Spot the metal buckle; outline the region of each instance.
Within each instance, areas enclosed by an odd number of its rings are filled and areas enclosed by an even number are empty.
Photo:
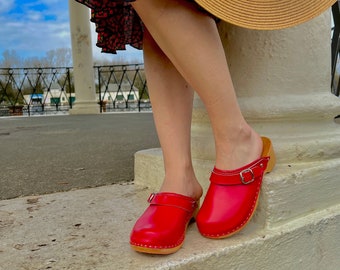
[[[241,182],[246,185],[251,183],[255,181],[255,176],[253,171],[251,170],[253,169],[246,169],[240,172],[240,174]],[[252,177],[249,181],[246,181],[244,175],[246,173],[250,173]]]
[[[154,198],[156,194],[155,193],[151,193],[147,201],[150,203],[151,203]]]

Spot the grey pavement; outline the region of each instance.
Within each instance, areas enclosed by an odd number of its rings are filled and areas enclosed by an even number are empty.
[[[135,221],[147,205],[147,198],[153,190],[127,181],[133,179],[134,153],[140,150],[159,146],[151,113],[130,113],[94,115],[18,118],[0,118],[0,188],[0,270],[19,270],[66,269],[75,270],[158,269],[193,269],[185,267],[187,263],[196,261],[198,245],[206,247],[198,253],[210,252],[215,249],[214,243],[200,236],[194,224],[189,226],[185,244],[180,252],[170,256],[156,256],[140,254],[131,250],[129,243],[129,235]]]
[[[75,189],[108,185],[119,182],[133,181],[134,153],[140,150],[159,146],[151,113],[114,113],[112,114],[86,115],[43,116],[37,117],[16,117],[0,118],[0,200],[31,195],[38,195]]]

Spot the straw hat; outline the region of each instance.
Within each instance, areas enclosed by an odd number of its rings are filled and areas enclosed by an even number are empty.
[[[209,12],[219,18],[230,23],[247,28],[254,29],[269,30],[280,29],[294,26],[307,21],[319,15],[330,7],[337,1],[335,0],[194,0],[200,5]]]

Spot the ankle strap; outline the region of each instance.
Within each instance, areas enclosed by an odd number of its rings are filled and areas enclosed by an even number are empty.
[[[167,192],[162,192],[160,193],[152,193],[149,198],[148,201],[151,205],[159,205],[176,207],[184,210],[188,212],[192,212],[197,208],[198,204],[199,203],[190,197],[179,194]]]
[[[245,166],[235,170],[222,170],[214,168],[211,174],[210,181],[213,183],[220,185],[246,185],[250,184],[254,182],[258,179],[262,179],[264,173],[270,158],[268,157],[263,157]]]

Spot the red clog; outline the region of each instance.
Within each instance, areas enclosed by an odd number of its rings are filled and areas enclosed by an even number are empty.
[[[131,233],[130,240],[130,244],[133,249],[139,252],[154,254],[170,254],[175,252],[180,249],[184,241],[187,226],[198,210],[198,202],[191,198],[183,195],[172,193],[158,193],[154,194],[151,194],[148,200],[150,204],[141,217],[137,221]]]
[[[234,234],[243,228],[250,220],[255,210],[257,205],[262,181],[264,173],[270,172],[273,168],[275,164],[275,156],[271,142],[268,138],[263,137],[263,151],[261,157],[253,162],[245,166],[235,170],[220,170],[214,167],[210,179],[211,182],[204,201],[200,210],[197,216],[196,222],[199,230],[202,235],[209,238],[225,238]]]

